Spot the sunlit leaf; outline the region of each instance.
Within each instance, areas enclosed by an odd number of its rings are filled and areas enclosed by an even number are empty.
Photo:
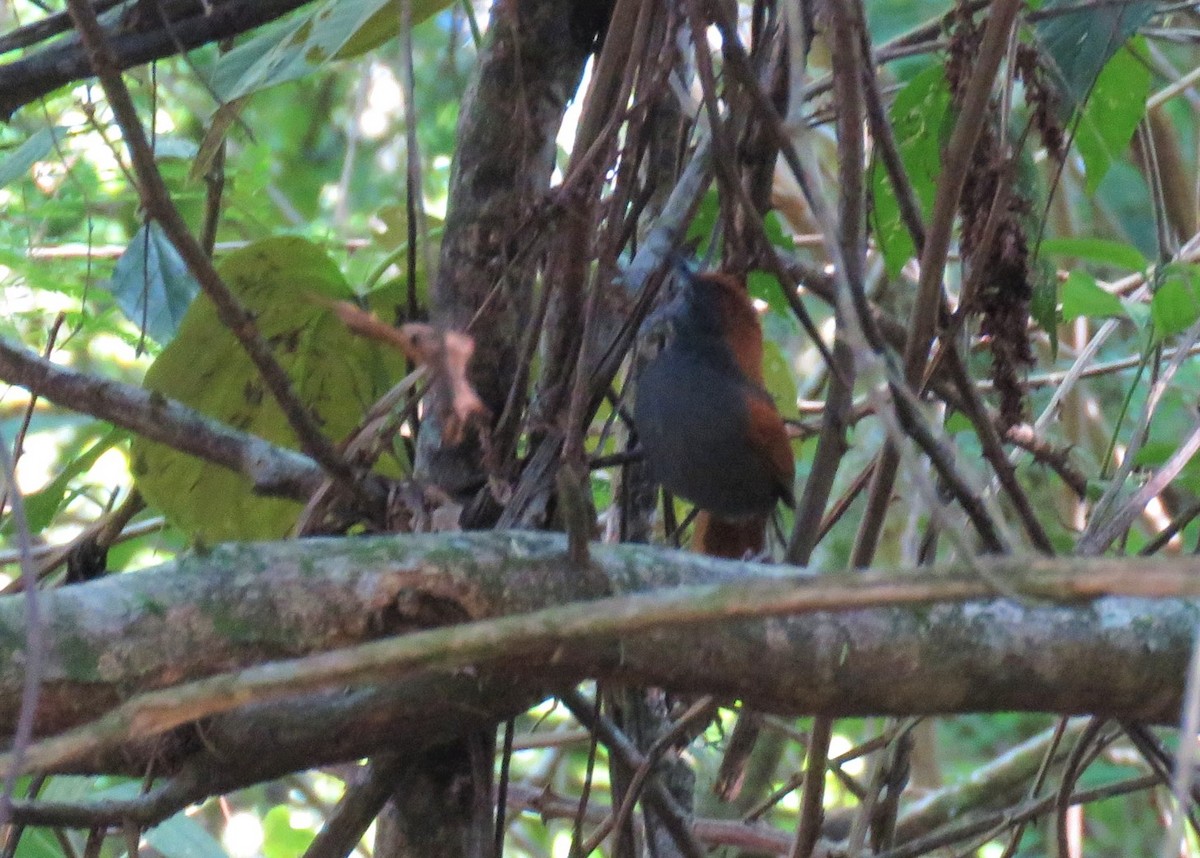
[[[128,433],[123,430],[111,429],[84,452],[68,461],[60,473],[42,489],[25,496],[26,516],[30,532],[37,535],[49,525],[67,500],[71,483],[80,475],[88,471],[103,454],[126,438]]]
[[[210,84],[222,101],[229,101],[284,82],[298,79],[319,69],[335,59],[344,59],[359,55],[396,35],[399,30],[399,4],[394,0],[326,0],[299,15],[261,28],[249,39],[220,58],[212,71]],[[414,26],[450,4],[451,0],[412,0],[412,17]]]
[[[1151,315],[1157,337],[1164,338],[1184,331],[1200,318],[1200,273],[1194,265],[1179,263],[1169,266],[1163,273],[1163,278],[1151,300]]]
[[[1062,301],[1062,320],[1068,322],[1080,317],[1093,319],[1115,317],[1122,317],[1125,313],[1125,308],[1118,297],[1099,286],[1094,278],[1082,271],[1075,271],[1070,274],[1061,291]]]
[[[349,333],[321,299],[351,297],[350,289],[338,268],[320,248],[300,238],[283,237],[262,241],[229,255],[220,266],[221,275],[255,317],[257,327],[292,380],[296,394],[315,413],[325,433],[337,442],[356,426],[367,407],[404,373],[403,358]],[[185,316],[177,337],[159,356],[145,377],[145,385],[236,427],[292,448],[298,445],[289,424],[244,351],[218,319],[211,303],[201,296]],[[230,539],[275,538],[287,534],[301,506],[289,500],[256,496],[247,478],[138,437],[133,444],[133,468],[139,489],[172,523],[209,543]]]
[[[1093,237],[1073,237],[1069,238],[1044,239],[1040,246],[1041,253],[1050,256],[1065,256],[1100,265],[1106,265],[1132,272],[1144,271],[1148,266],[1148,262],[1141,252],[1129,244],[1112,240]]]
[[[262,821],[264,838],[261,850],[265,858],[290,858],[303,854],[312,842],[316,832],[306,828],[293,827],[294,809],[285,805],[277,805],[265,814]]]

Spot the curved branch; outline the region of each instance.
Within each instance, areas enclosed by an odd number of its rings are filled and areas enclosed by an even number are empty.
[[[300,453],[271,444],[256,436],[242,432],[170,399],[135,386],[86,374],[54,364],[30,351],[0,340],[0,380],[21,387],[60,406],[93,416],[246,476],[259,493],[307,501],[324,481],[324,473],[313,460]]]
[[[170,25],[165,27],[159,15],[147,15],[146,28],[126,29],[121,22],[106,28],[118,69],[123,70],[177,54],[183,49],[187,50],[245,33],[308,4],[312,0],[265,0],[204,3],[197,0],[185,0],[176,4],[163,4]],[[70,38],[14,62],[0,65],[0,121],[8,121],[16,110],[70,83],[93,77],[93,70],[86,51],[77,39]],[[50,22],[31,31],[29,38],[60,32],[65,13],[60,13]],[[8,50],[18,47],[25,39],[14,33],[5,38],[3,46]]]
[[[119,69],[119,61],[91,6],[84,0],[67,0],[67,6],[123,136],[137,180],[138,195],[147,216],[159,224],[205,295],[212,303],[221,322],[237,339],[259,372],[305,452],[321,466],[353,498],[359,491],[354,472],[322,432],[310,410],[299,400],[291,381],[258,329],[255,318],[230,290],[179,213],[158,170],[156,159]]]
[[[765,575],[763,568],[640,546],[592,546],[593,565],[623,596],[584,603],[586,581],[567,563],[565,542],[554,535],[509,532],[234,545],[137,574],[114,577],[57,591],[47,609],[49,658],[44,675],[40,735],[66,729],[138,692],[145,692],[88,729],[31,752],[38,765],[60,765],[160,733],[194,719],[307,693],[468,667],[528,688],[568,685],[588,676],[738,698],[764,711],[847,715],[1016,710],[1098,713],[1159,723],[1176,717],[1200,594],[1194,560],[1007,559],[988,562],[985,578],[965,566],[933,572],[865,572],[851,576]],[[21,678],[22,598],[0,598],[0,729],[10,729]],[[1030,602],[993,597],[988,580],[1004,580]]]

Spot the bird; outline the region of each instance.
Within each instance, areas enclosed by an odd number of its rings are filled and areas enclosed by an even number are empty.
[[[778,502],[793,505],[794,455],[782,417],[763,383],[763,334],[742,277],[728,272],[695,273],[684,269],[678,294],[648,320],[643,329],[667,329],[666,345],[647,364],[637,381],[633,421],[652,478],[673,494],[693,503],[699,509],[691,542],[693,550],[713,556],[742,559],[765,552],[767,523]]]

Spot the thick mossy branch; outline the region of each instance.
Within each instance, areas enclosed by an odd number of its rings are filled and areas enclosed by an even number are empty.
[[[1196,561],[1008,560],[991,563],[984,574],[970,569],[826,576],[709,559],[641,546],[594,546],[591,563],[617,596],[585,603],[587,585],[565,560],[565,543],[554,534],[480,533],[303,541],[227,546],[155,568],[46,593],[48,659],[37,731],[44,737],[84,722],[138,693],[168,688],[200,718],[291,695],[472,667],[529,689],[550,688],[592,676],[740,698],[771,711],[838,715],[938,713],[1024,709],[1159,721],[1175,719],[1193,630],[1200,612]],[[10,732],[20,694],[25,633],[22,597],[0,598],[0,729]],[[274,661],[271,665],[224,677],[183,695],[179,684]],[[991,596],[998,580],[1020,599]],[[322,653],[322,660],[280,662]]]

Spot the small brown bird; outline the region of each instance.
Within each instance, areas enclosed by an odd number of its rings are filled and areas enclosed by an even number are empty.
[[[765,547],[765,526],[778,500],[793,505],[794,458],[782,417],[763,385],[763,341],[760,323],[741,279],[726,273],[684,274],[681,292],[655,316],[670,327],[666,346],[646,367],[639,380],[633,418],[652,476],[671,492],[699,506],[692,548],[707,555],[738,558],[761,553]]]

